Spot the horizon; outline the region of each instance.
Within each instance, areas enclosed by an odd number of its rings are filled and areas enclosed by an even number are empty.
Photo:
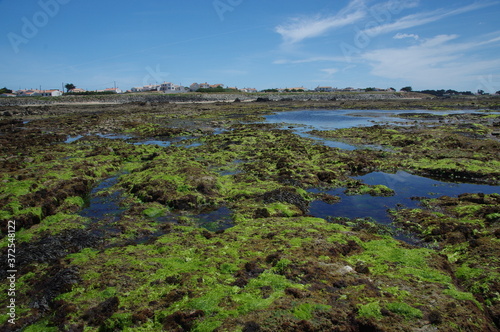
[[[272,2],[235,0],[193,1],[189,7],[181,3],[149,2],[122,1],[119,6],[95,1],[79,2],[68,0],[27,0],[22,3],[0,0],[0,23],[4,35],[0,42],[0,86],[10,89],[57,89],[68,83],[87,90],[100,90],[116,86],[124,91],[150,84],[159,84],[165,81],[189,87],[193,83],[221,83],[230,87],[264,89],[302,87],[313,89],[318,86],[369,88],[402,88],[410,85],[416,91],[449,89],[474,92],[481,90],[492,94],[500,90],[500,31],[497,20],[500,9],[500,1],[443,1],[430,4],[417,0],[371,1],[367,0],[299,2],[295,1],[278,1]]]

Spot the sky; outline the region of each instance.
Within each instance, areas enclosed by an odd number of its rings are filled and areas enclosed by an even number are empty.
[[[370,87],[399,89],[410,85],[414,90],[435,89],[450,89],[475,92],[480,89],[492,93],[500,90],[500,1],[490,0],[389,0],[385,1],[363,0],[316,0],[312,1],[282,0],[145,0],[141,1],[123,0],[0,0],[0,86],[12,89],[56,89],[67,83],[89,90],[109,88],[115,85],[123,90],[165,81],[188,86],[195,82],[221,83],[231,87],[260,89],[303,87],[310,89],[320,86],[365,88]]]

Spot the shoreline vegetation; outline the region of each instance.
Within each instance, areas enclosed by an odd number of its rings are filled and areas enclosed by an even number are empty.
[[[243,93],[239,92],[215,93],[181,93],[177,94],[151,93],[104,94],[100,95],[66,95],[58,97],[32,97],[0,98],[0,107],[37,105],[92,104],[98,103],[109,104],[144,103],[176,103],[183,102],[187,103],[246,102],[324,102],[329,104],[329,108],[343,107],[352,108],[358,103],[363,104],[364,101],[375,102],[372,109],[377,109],[387,107],[391,109],[403,109],[413,103],[421,101],[423,105],[430,104],[442,105],[445,109],[470,107],[475,110],[483,105],[490,105],[496,108],[500,107],[500,96],[494,95],[480,95],[437,97],[432,95],[415,92],[373,92],[299,92],[277,93]],[[397,105],[399,100],[402,105]]]
[[[16,220],[15,324],[5,310],[0,313],[0,331],[356,331],[499,331],[500,319],[500,194],[457,192],[456,197],[412,197],[419,207],[397,206],[386,211],[393,221],[390,228],[371,218],[319,218],[310,214],[310,204],[320,201],[333,207],[342,198],[320,191],[344,187],[348,195],[369,195],[375,199],[393,195],[397,188],[367,184],[353,178],[375,172],[395,173],[400,171],[453,183],[500,185],[500,97],[490,96],[439,98],[414,93],[308,94],[283,94],[278,101],[268,94],[192,96],[120,96],[0,99],[0,249],[4,258],[9,246],[9,220]],[[331,148],[294,132],[295,125],[265,123],[265,115],[296,109],[431,110],[427,113],[404,113],[393,117],[404,124],[378,123],[368,127],[308,131],[313,137],[338,140],[359,146],[380,146],[384,149],[359,148],[351,151]],[[0,273],[0,307],[5,308],[12,302],[5,268]],[[415,246],[393,238],[393,228],[415,238]],[[444,116],[439,110],[480,110]]]

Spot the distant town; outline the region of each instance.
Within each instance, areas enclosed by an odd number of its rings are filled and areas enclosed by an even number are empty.
[[[152,84],[139,87],[134,87],[129,90],[124,91],[116,87],[99,90],[87,90],[77,87],[71,83],[64,86],[66,91],[58,89],[51,89],[47,90],[37,89],[22,89],[15,91],[6,88],[0,89],[0,97],[59,97],[65,95],[84,95],[107,94],[140,93],[149,93],[154,92],[172,94],[195,92],[202,92],[206,93],[215,92],[239,92],[243,93],[272,92],[276,93],[303,92],[317,92],[321,93],[342,92],[396,92],[395,88],[377,88],[373,87],[365,88],[355,88],[349,87],[343,88],[339,88],[328,86],[319,86],[312,90],[303,87],[281,88],[276,88],[260,90],[253,88],[246,88],[228,87],[223,84],[194,83],[187,87],[169,82],[165,82],[160,84]],[[413,91],[440,96],[467,95],[487,95],[482,89],[473,94],[470,90],[461,92],[453,90],[446,90],[433,90]],[[408,86],[400,89],[399,91],[406,92],[413,92],[412,88]],[[500,90],[495,93],[500,95]]]

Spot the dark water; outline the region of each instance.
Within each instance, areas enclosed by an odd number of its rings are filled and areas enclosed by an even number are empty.
[[[201,214],[194,216],[196,223],[201,227],[205,228],[210,231],[224,230],[234,226],[234,223],[232,219],[232,211],[226,207],[222,207],[216,210],[206,213]]]
[[[396,195],[389,197],[373,197],[369,195],[363,195],[349,196],[344,194],[344,188],[327,191],[313,190],[309,192],[323,192],[341,197],[341,202],[334,204],[328,204],[321,201],[315,201],[310,204],[310,214],[319,218],[336,217],[359,218],[370,217],[383,224],[388,224],[392,222],[387,213],[387,210],[402,206],[409,208],[415,208],[419,207],[419,201],[410,199],[413,197],[420,197],[435,198],[443,196],[457,196],[463,193],[483,193],[487,194],[500,193],[500,186],[495,186],[459,183],[448,183],[413,175],[403,171],[399,171],[395,174],[391,174],[380,172],[375,172],[364,176],[354,177],[369,185],[384,185],[394,190]]]
[[[402,206],[410,208],[418,207],[418,201],[410,199],[415,196],[430,198],[444,196],[456,196],[463,193],[500,193],[499,186],[480,185],[461,183],[448,183],[409,174],[400,170],[395,174],[377,172],[355,178],[372,185],[385,185],[395,191],[395,195],[391,197],[374,197],[367,195],[349,196],[344,194],[342,188],[324,192],[341,197],[341,202],[334,204],[328,204],[321,201],[313,201],[310,206],[310,214],[316,217],[324,218],[333,217],[346,217],[352,219],[369,217],[382,224],[388,225],[392,222],[386,210]],[[301,110],[274,114],[266,117],[269,123],[280,123],[286,126],[294,126],[293,131],[301,136],[315,138],[305,133],[313,129],[322,130],[330,130],[360,126],[370,126],[377,122],[389,122],[403,125],[407,120],[390,117],[392,114],[409,113],[434,113],[441,114],[464,113],[472,113],[472,111],[449,111],[445,112],[411,111],[366,111],[344,110],[327,111],[317,110]],[[106,196],[95,195],[100,191],[108,189],[118,182],[118,176],[105,180],[92,191],[89,206],[81,211],[79,215],[90,218],[93,222],[104,221],[104,225],[110,225],[119,220],[123,210],[119,205],[121,197],[119,191]],[[214,211],[190,216],[196,224],[211,231],[223,230],[233,226],[232,211],[226,207],[222,207]],[[192,137],[179,137],[174,139],[137,141],[132,144],[155,144],[161,146],[169,146],[173,144],[188,147],[200,146],[202,143],[190,141],[182,142]],[[321,144],[342,149],[353,150],[359,147],[331,140],[316,138]],[[234,175],[241,171],[235,166],[242,161],[237,160],[232,167],[220,170],[220,175]],[[103,137],[130,140],[130,137],[114,135],[101,135]],[[172,215],[167,219],[158,222],[174,222],[178,218]],[[82,136],[68,137],[67,144],[80,139]],[[410,242],[403,237],[399,239]],[[314,193],[320,190],[309,190]],[[109,232],[114,230],[109,226]]]
[[[91,191],[90,198],[87,206],[78,213],[81,217],[89,218],[91,224],[98,224],[97,228],[93,227],[95,233],[103,237],[107,233],[118,233],[120,232],[114,225],[121,217],[124,210],[120,205],[122,198],[122,193],[118,191],[113,192],[110,194],[100,194],[98,193],[109,189],[118,183],[119,175],[104,180]]]
[[[184,136],[176,137],[171,137],[163,139],[147,139],[137,140],[131,136],[119,134],[98,134],[96,135],[103,138],[112,139],[123,140],[129,143],[136,145],[157,145],[162,147],[166,147],[174,145],[187,148],[196,147],[203,145],[203,143],[199,142],[187,141],[192,139],[195,137],[188,137]],[[72,143],[86,137],[81,135],[77,135],[75,136],[68,136],[64,143]]]
[[[400,207],[415,208],[419,207],[419,201],[411,198],[418,197],[436,198],[443,196],[457,196],[463,193],[500,193],[500,186],[494,186],[443,182],[399,171],[395,174],[390,174],[378,172],[355,178],[371,185],[385,185],[395,191],[395,195],[390,197],[374,197],[367,195],[348,196],[344,194],[344,188],[329,191],[325,193],[341,197],[341,202],[332,205],[321,201],[315,201],[310,204],[310,215],[326,219],[330,217],[345,217],[350,219],[365,218],[371,218],[380,224],[389,225],[392,221],[386,210]],[[300,136],[314,139],[322,144],[332,147],[348,150],[363,148],[383,149],[382,147],[372,146],[354,146],[342,142],[315,137],[307,133],[311,130],[332,130],[362,126],[371,126],[377,123],[388,123],[398,125],[406,125],[408,120],[391,117],[396,114],[413,113],[450,114],[479,113],[475,111],[452,111],[436,112],[419,110],[399,111],[387,111],[339,110],[300,110],[273,114],[266,117],[267,122],[281,124],[285,127],[289,127]],[[411,239],[399,234],[398,239],[411,243],[415,243]],[[418,120],[417,122],[425,123],[427,120]],[[321,192],[318,190],[311,190],[311,192]]]

